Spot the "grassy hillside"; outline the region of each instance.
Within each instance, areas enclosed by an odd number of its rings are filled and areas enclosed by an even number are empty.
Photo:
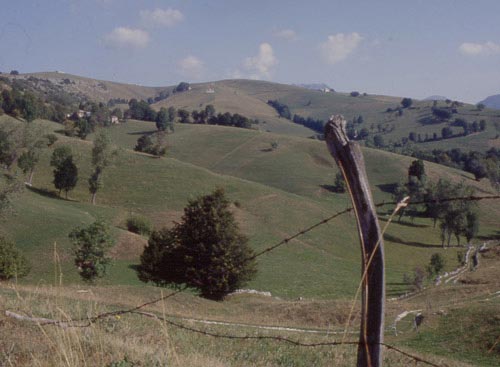
[[[395,130],[381,133],[386,143],[398,143],[412,131],[424,139],[426,135],[431,138],[435,132],[440,138],[442,127],[449,126],[449,122],[429,124],[432,113],[433,101],[415,101],[412,107],[404,110],[401,117],[397,111],[387,113],[387,109],[396,110],[400,105],[402,97],[395,97],[375,95],[361,95],[354,97],[345,93],[326,93],[294,86],[261,81],[243,80],[224,80],[217,82],[192,85],[192,90],[174,95],[153,105],[156,108],[173,106],[190,110],[203,108],[210,103],[220,112],[239,113],[248,117],[265,121],[259,128],[264,131],[301,136],[311,136],[311,131],[299,125],[291,126],[288,120],[279,117],[276,111],[267,104],[267,100],[276,100],[289,106],[291,113],[326,121],[333,114],[342,114],[348,120],[362,115],[364,122],[358,129],[366,128],[373,134],[377,133],[379,126]],[[500,115],[497,110],[488,109],[479,111],[473,105],[465,104],[458,107],[450,122],[457,118],[464,119],[470,123],[484,119],[488,123],[485,131],[458,138],[416,144],[416,147],[425,150],[461,148],[467,150],[472,149],[482,151],[499,146],[500,139],[495,139],[498,133],[494,123],[500,123]],[[438,101],[437,108],[450,106],[444,101]],[[453,133],[458,134],[462,132],[462,128],[452,127]],[[208,89],[213,89],[214,93],[207,93]]]
[[[211,126],[179,125],[176,132],[168,137],[170,145],[169,158],[158,159],[129,150],[139,135],[153,128],[152,124],[132,121],[109,129],[112,139],[122,148],[114,165],[105,172],[104,187],[97,197],[98,206],[90,205],[86,181],[90,174],[89,157],[91,142],[61,137],[57,145],[70,144],[77,159],[80,178],[76,189],[70,193],[70,201],[53,196],[52,171],[48,164],[51,151],[46,151],[35,174],[33,190],[26,189],[16,200],[13,213],[2,222],[2,232],[17,242],[19,247],[28,254],[34,264],[33,271],[24,282],[49,281],[53,278],[53,247],[55,241],[62,259],[64,278],[70,282],[78,282],[77,273],[73,266],[67,233],[75,226],[89,223],[100,215],[115,225],[114,234],[118,241],[114,252],[117,262],[104,284],[139,284],[130,266],[137,263],[145,241],[124,231],[124,221],[130,213],[139,213],[150,218],[158,228],[180,218],[188,199],[207,193],[220,186],[224,187],[230,199],[236,203],[233,209],[242,229],[250,238],[252,247],[259,251],[350,205],[347,196],[332,193],[329,189],[336,171],[323,143],[307,139],[281,136],[249,130]],[[359,276],[359,249],[353,216],[346,215],[303,236],[259,259],[259,274],[248,286],[284,297],[342,298],[354,294]],[[439,230],[433,228],[428,220],[417,219],[412,223],[392,223],[386,235],[389,293],[396,294],[402,290],[400,285],[403,274],[416,266],[425,266],[433,252],[442,253],[450,269],[456,265],[455,249],[443,250],[439,248]],[[381,151],[367,150],[367,167],[376,201],[391,200],[386,188],[405,175],[410,159]],[[486,194],[490,190],[485,182],[477,183],[461,172],[428,164],[429,177],[446,176],[456,181],[465,179]],[[483,236],[495,234],[499,207],[485,201],[481,204]],[[278,149],[269,152],[269,141],[279,142]],[[382,221],[387,218],[385,209],[380,212]],[[58,128],[55,124],[46,123],[47,128]]]
[[[356,346],[328,346],[309,348],[269,339],[247,340],[216,338],[181,329],[171,323],[221,335],[280,337],[307,343],[325,343],[341,339],[351,306],[347,301],[282,300],[277,298],[252,295],[235,295],[222,302],[203,300],[184,292],[162,302],[142,308],[147,314],[166,318],[167,323],[139,314],[124,314],[103,319],[87,327],[61,328],[16,320],[1,313],[0,349],[7,351],[0,359],[16,366],[40,365],[103,366],[127,360],[134,365],[211,366],[351,366],[355,364]],[[481,254],[479,268],[473,272],[466,271],[456,282],[428,288],[422,292],[405,299],[387,301],[385,342],[409,353],[441,366],[457,367],[482,366],[497,366],[499,361],[498,330],[499,283],[497,274],[500,261],[500,248],[496,246]],[[80,287],[43,285],[31,286],[6,286],[0,283],[0,308],[23,315],[61,319],[87,317],[111,311],[128,309],[160,296],[152,287],[103,286],[93,287],[89,290]],[[412,365],[416,362],[392,350],[384,349],[384,365],[393,367]],[[396,317],[404,312],[418,310],[425,316],[417,334],[412,325],[414,313],[402,318],[396,325],[397,335],[393,324]],[[345,340],[355,341],[358,321],[355,317],[349,325],[354,334],[348,333]],[[262,329],[266,326],[296,328],[292,329]],[[354,315],[360,311],[355,304]]]

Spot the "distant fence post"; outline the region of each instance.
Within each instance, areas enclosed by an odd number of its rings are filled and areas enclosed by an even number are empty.
[[[346,132],[346,121],[342,115],[333,115],[325,126],[325,137],[328,149],[336,161],[345,179],[352,201],[356,216],[361,245],[362,259],[362,274],[366,273],[362,285],[362,314],[358,350],[357,367],[378,367],[382,365],[382,348],[384,325],[385,291],[383,241],[380,230],[366,173],[362,152],[359,144],[349,141]]]

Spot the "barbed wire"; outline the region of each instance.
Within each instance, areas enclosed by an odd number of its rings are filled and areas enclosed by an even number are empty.
[[[74,323],[83,321],[82,319],[66,320],[47,320],[44,322],[39,322],[36,318],[35,320],[40,326],[46,325],[82,328],[89,327],[100,320],[125,314],[134,314],[156,319],[181,330],[219,339],[252,341],[250,340],[266,340],[286,343],[298,347],[307,347],[311,348],[324,347],[330,347],[346,345],[359,345],[364,344],[357,341],[332,341],[309,343],[294,339],[282,336],[262,335],[244,335],[222,334],[211,331],[203,330],[170,320],[169,318],[149,312],[140,311],[140,309],[154,302],[148,302],[130,309],[106,312],[87,319],[85,324],[76,324]],[[422,363],[434,367],[444,367],[424,359],[418,356],[402,350],[399,348],[386,343],[376,343],[415,361],[415,363]],[[166,300],[183,290],[179,290],[161,298],[161,300]]]
[[[248,260],[252,260],[272,251],[281,246],[288,243],[294,239],[309,232],[318,227],[329,222],[334,219],[340,216],[348,213],[354,210],[351,206],[341,211],[337,212],[330,216],[290,236],[267,248],[248,258]],[[89,319],[89,318],[74,319],[71,322],[95,321],[101,318],[129,313],[139,310],[147,306],[152,305],[172,297],[184,291],[188,287],[184,287],[167,295],[152,300],[130,309],[124,310],[119,310],[97,315]],[[469,201],[477,201],[491,199],[500,199],[500,195],[490,195],[488,196],[476,196],[456,197],[441,199],[413,201],[415,202],[408,201],[408,205],[419,205],[428,203],[445,202],[464,200]],[[375,207],[380,207],[390,205],[396,205],[400,202],[394,201],[382,202],[374,204]],[[70,321],[59,321],[55,323],[65,324]],[[54,324],[52,321],[46,324]],[[89,325],[82,325],[83,328]]]
[[[349,207],[332,215],[298,232],[293,235],[283,239],[274,245],[267,248],[248,258],[248,260],[252,260],[267,253],[272,251],[298,237],[305,234],[318,227],[329,222],[334,219],[340,216],[348,213],[354,210],[354,207]],[[440,199],[409,201],[407,205],[416,205],[447,202],[458,201],[476,201],[492,199],[500,199],[500,195],[479,196],[475,196],[471,196],[446,198]],[[386,201],[374,204],[377,208],[390,205],[397,205],[399,201],[393,201],[385,202]]]
[[[135,314],[158,319],[180,329],[187,331],[217,338],[247,340],[271,340],[280,342],[284,342],[301,347],[314,347],[348,345],[360,345],[360,341],[337,341],[313,343],[306,343],[296,340],[280,336],[252,335],[240,335],[220,334],[195,328],[178,323],[161,316],[149,312],[139,311],[146,307],[171,298],[187,289],[187,286],[169,294],[128,309],[105,312],[89,318],[72,319],[64,320],[47,320],[38,323],[41,325],[51,325],[69,327],[88,327],[102,319],[127,314]],[[300,236],[305,234],[322,225],[327,223],[340,216],[348,213],[354,210],[352,207],[348,207],[286,238],[248,258],[248,260],[252,260],[265,254],[270,252]],[[416,205],[456,201],[474,201],[500,199],[500,195],[491,195],[487,196],[472,196],[427,200],[409,201],[407,205]],[[404,351],[392,345],[385,343],[378,343],[388,349],[392,350],[413,360],[417,363],[421,363],[435,367],[441,367],[441,366],[417,356]],[[374,204],[375,207],[381,207],[389,205],[398,205],[397,201],[391,201]],[[87,322],[84,324],[75,324],[79,322]]]

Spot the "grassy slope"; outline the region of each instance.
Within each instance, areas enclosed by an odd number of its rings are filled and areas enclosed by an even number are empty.
[[[99,206],[90,206],[84,179],[89,176],[88,156],[91,143],[60,137],[58,144],[70,143],[77,157],[81,175],[79,185],[67,201],[30,191],[23,192],[15,202],[15,211],[1,223],[2,231],[17,242],[33,262],[33,271],[26,283],[46,284],[54,282],[53,242],[57,240],[58,252],[61,258],[64,284],[78,282],[77,275],[71,263],[71,256],[66,235],[73,226],[89,223],[97,216],[103,216],[115,225],[114,233],[120,240],[119,249],[124,248],[123,240],[128,234],[119,228],[130,211],[139,212],[149,217],[159,226],[178,218],[188,198],[207,192],[219,184],[225,187],[231,199],[240,202],[242,208],[232,208],[255,249],[260,249],[348,205],[345,195],[332,194],[319,186],[330,183],[336,172],[322,142],[231,128],[189,125],[177,126],[176,133],[169,136],[170,159],[156,159],[129,151],[140,133],[153,130],[153,124],[132,121],[110,129],[113,140],[123,148],[115,165],[106,173],[104,190],[98,195]],[[259,277],[248,286],[288,298],[303,296],[309,298],[349,298],[357,286],[359,255],[352,216],[345,216],[259,259]],[[417,337],[405,333],[402,340],[389,338],[390,343],[403,343],[417,350],[453,357],[471,337],[481,342],[480,335],[492,334],[490,329],[473,329],[477,314],[493,318],[495,308],[482,307],[469,310],[470,290],[452,286],[431,291],[434,296],[423,294],[414,299],[388,304],[388,321],[403,310],[427,308],[431,323]],[[218,305],[185,295],[168,310],[186,316],[202,316],[215,319],[312,327],[331,325],[341,326],[348,307],[343,304],[290,302],[277,305],[273,301],[236,298],[229,303]],[[253,365],[309,365],[313,359],[319,365],[328,365],[333,357],[341,365],[352,365],[353,361],[345,358],[354,352],[346,349],[343,357],[330,348],[314,355],[287,346],[274,355],[275,344],[216,343],[200,337],[193,343],[192,335],[169,331],[171,339],[183,347],[180,353],[181,363],[207,365],[249,362]],[[430,227],[428,222],[417,219],[415,223],[391,224],[386,242],[388,289],[390,295],[397,291],[404,271],[427,263],[431,253],[440,252],[445,256],[449,270],[456,265],[455,251],[433,248],[439,241],[438,232]],[[75,306],[76,287],[67,290],[72,307],[60,300],[55,304],[67,310],[81,309],[88,306],[102,310],[115,301],[124,305],[136,305],[158,293],[153,287],[139,286],[129,265],[136,263],[144,241],[137,238],[126,256],[119,254],[117,263],[104,283],[114,286],[95,289],[97,298]],[[389,197],[378,185],[393,183],[404,174],[411,159],[384,152],[366,149],[367,170],[377,202]],[[43,295],[46,290],[34,290],[14,301],[10,290],[1,308],[30,307],[34,314],[58,317],[58,310],[50,311],[50,301]],[[425,164],[431,180],[443,175],[454,180],[466,180],[486,193],[490,190],[485,182],[477,183],[462,172],[431,164]],[[131,320],[124,324],[106,324],[100,340],[120,338],[120,330],[134,330],[142,334],[154,325]],[[481,207],[484,234],[495,232],[500,207],[486,202]],[[47,151],[35,176],[34,184],[37,189],[52,190]],[[36,340],[38,329],[17,325],[9,320],[6,324],[5,333],[19,333],[21,340]],[[495,365],[495,360],[472,350],[459,355],[477,365]],[[447,340],[459,333],[463,314],[467,315],[468,339],[448,344]],[[143,349],[134,348],[135,359],[154,355],[154,349],[146,349],[147,342],[138,336],[135,340]],[[108,346],[117,360],[130,344],[119,347],[118,339]],[[458,306],[440,321],[433,312],[450,304]],[[408,362],[390,354],[388,365],[401,365]],[[267,151],[270,140],[280,142],[277,151]],[[184,360],[193,353],[203,357],[195,362]],[[44,354],[42,345],[34,354],[25,353],[26,358]],[[207,359],[202,349],[211,350],[211,359]],[[485,295],[497,286],[485,285]],[[55,124],[44,122],[48,129],[58,128]],[[100,345],[88,347],[91,354],[94,347],[99,351]],[[31,305],[33,301],[40,302],[41,308]],[[263,360],[262,347],[269,351]],[[450,365],[466,365],[450,361]],[[19,354],[24,350],[20,341]],[[337,310],[332,315],[325,310]],[[3,116],[0,121],[12,120]],[[49,334],[55,341],[59,337]]]
[[[17,366],[68,364],[72,366],[103,365],[123,359],[125,355],[131,360],[153,365],[194,366],[350,366],[355,364],[355,348],[351,346],[304,348],[269,340],[228,340],[209,337],[183,331],[166,324],[135,315],[124,315],[107,319],[86,328],[58,328],[51,326],[42,327],[8,318],[2,313],[0,317],[0,349],[8,351],[0,357]],[[497,366],[499,361],[498,330],[498,307],[500,299],[494,291],[499,289],[498,270],[500,251],[498,247],[481,255],[480,266],[476,272],[466,272],[457,283],[431,287],[418,294],[403,300],[388,301],[386,311],[386,343],[443,366]],[[232,296],[224,302],[211,302],[182,292],[164,303],[148,306],[147,311],[167,316],[175,322],[215,333],[235,335],[277,335],[308,343],[340,340],[338,335],[327,336],[283,331],[266,331],[248,327],[224,325],[203,325],[178,318],[206,319],[257,325],[291,326],[309,329],[335,331],[342,330],[350,309],[350,302],[328,301],[285,301],[274,298],[245,295]],[[122,286],[104,287],[93,287],[91,292],[81,292],[80,287],[24,286],[5,287],[0,284],[0,308],[18,313],[59,319],[67,317],[86,317],[107,311],[130,308],[154,297],[150,287],[135,288]],[[412,317],[408,316],[398,323],[398,336],[394,335],[391,324],[400,312],[421,309],[425,319],[418,333],[412,330]],[[390,350],[384,350],[384,366],[411,366],[415,362]],[[352,320],[351,330],[357,330],[357,320]],[[355,340],[355,335],[348,334],[346,341]],[[356,306],[354,314],[359,312]]]
[[[66,277],[72,281],[76,280],[66,235],[73,226],[89,222],[99,214],[120,228],[129,213],[137,212],[150,217],[156,226],[170,225],[172,220],[178,220],[188,199],[208,192],[217,186],[225,187],[231,199],[240,203],[241,208],[233,207],[238,219],[255,249],[262,249],[348,206],[347,196],[335,194],[321,186],[331,184],[336,170],[323,144],[312,140],[280,136],[248,130],[208,126],[178,126],[175,134],[169,135],[170,159],[156,159],[129,151],[140,133],[152,130],[153,124],[133,121],[109,129],[114,141],[124,148],[114,166],[106,171],[103,191],[98,194],[98,206],[89,206],[86,179],[90,173],[89,160],[90,142],[60,137],[58,144],[70,143],[76,155],[81,177],[76,189],[70,195],[71,202],[26,191],[16,202],[16,214],[7,218],[2,227],[34,258],[46,253],[47,261],[36,263],[30,279],[47,278],[52,272],[50,261],[53,242],[57,241],[63,257]],[[345,216],[304,236],[260,259],[259,277],[248,286],[288,297],[300,296],[328,298],[353,294],[359,274],[358,267],[359,257],[353,216]],[[429,226],[428,221],[417,219],[415,223],[392,223],[387,234],[388,279],[390,283],[398,283],[407,269],[425,265],[433,251],[443,252],[451,268],[455,262],[454,251],[438,250],[439,232]],[[381,190],[384,186],[398,181],[412,160],[385,152],[368,150],[367,165],[376,201],[391,199],[389,194]],[[136,263],[145,241],[132,241],[123,230],[116,228],[120,248],[127,248],[129,255],[120,257],[107,282],[138,284],[129,265]],[[48,164],[50,152],[46,151],[33,183],[38,190],[52,191],[52,174]],[[487,192],[487,183],[478,184],[460,172],[434,165],[427,165],[430,177],[447,176],[456,180],[465,179]],[[483,216],[483,234],[491,234],[495,227],[495,215]],[[271,139],[280,142],[277,151],[267,151]],[[480,210],[498,212],[498,208],[485,202]],[[395,292],[398,288],[394,286],[388,290]]]
[[[264,101],[246,90],[227,82],[222,82],[195,84],[190,91],[174,94],[168,98],[153,105],[156,109],[173,106],[178,109],[181,108],[191,110],[197,109],[198,110],[203,109],[207,104],[212,104],[218,112],[225,112],[238,113],[244,116],[262,121],[258,128],[263,131],[271,131],[276,133],[307,137],[314,134],[311,130],[279,117],[275,110]],[[270,83],[272,89],[282,87],[282,85]],[[208,88],[213,88],[216,92],[212,94],[206,93]],[[257,82],[258,86],[266,82]],[[254,82],[248,81],[249,85]]]
[[[156,108],[172,106],[191,110],[204,108],[207,104],[213,104],[218,111],[236,113],[266,121],[268,124],[260,124],[260,130],[299,136],[311,136],[311,131],[298,126],[292,127],[286,120],[278,118],[276,111],[266,104],[269,99],[275,99],[289,106],[292,113],[327,120],[333,114],[342,114],[348,119],[362,115],[365,121],[361,127],[371,129],[372,124],[376,132],[378,124],[391,126],[395,124],[395,130],[383,135],[386,143],[399,141],[411,132],[420,133],[423,139],[427,133],[430,138],[436,132],[440,138],[442,128],[449,125],[445,123],[425,125],[421,122],[431,117],[432,101],[416,101],[411,109],[405,109],[402,117],[395,112],[387,114],[386,109],[400,106],[401,97],[373,95],[354,97],[344,93],[325,93],[294,86],[261,81],[241,80],[225,80],[213,83],[195,84],[191,91],[174,95],[152,106]],[[486,131],[464,137],[417,144],[420,149],[447,149],[456,148],[482,150],[500,146],[500,139],[494,139],[497,133],[492,123],[500,121],[500,116],[497,110],[476,111],[474,106],[466,104],[458,108],[458,112],[453,118],[463,118],[469,122],[485,119],[487,123]],[[207,87],[213,87],[215,94],[206,94]],[[452,127],[453,132],[462,133],[462,128]],[[439,101],[438,108],[447,106],[445,102]]]

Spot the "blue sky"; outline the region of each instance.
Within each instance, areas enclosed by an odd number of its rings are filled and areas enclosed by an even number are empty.
[[[474,103],[489,95],[500,93],[500,0],[459,0],[299,1],[184,0],[180,1],[138,0],[0,0],[0,71],[5,72],[15,69],[24,72],[60,70],[69,73],[102,79],[147,85],[169,85],[184,81],[196,82],[233,78],[254,78],[286,83],[323,82],[340,91],[353,91],[422,98],[435,94]]]

